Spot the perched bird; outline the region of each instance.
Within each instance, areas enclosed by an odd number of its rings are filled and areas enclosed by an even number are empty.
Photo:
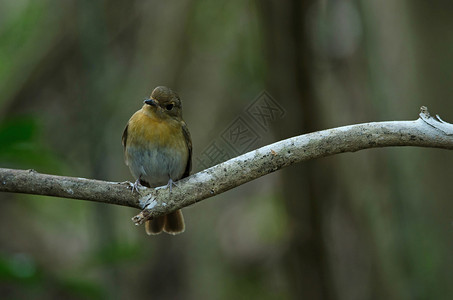
[[[140,185],[148,187],[155,187],[167,184],[171,194],[173,182],[188,176],[191,170],[192,144],[188,128],[182,117],[182,108],[181,101],[177,93],[164,86],[158,86],[153,91],[149,99],[145,100],[142,108],[132,115],[126,126],[122,136],[126,164],[136,179],[134,186],[136,190]],[[148,235],[158,234],[163,231],[170,234],[178,234],[185,230],[183,215],[180,209],[172,213],[147,221],[145,226]]]

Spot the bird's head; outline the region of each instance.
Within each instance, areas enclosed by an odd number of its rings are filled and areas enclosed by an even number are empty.
[[[167,117],[171,117],[180,120],[182,119],[182,106],[181,101],[177,93],[167,87],[163,86],[157,86],[152,92],[150,98],[145,100],[143,108],[145,111],[154,112],[158,116],[163,118]]]

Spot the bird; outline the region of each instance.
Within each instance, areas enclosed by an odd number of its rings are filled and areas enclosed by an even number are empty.
[[[125,162],[136,179],[132,189],[137,191],[140,186],[155,187],[167,184],[170,194],[175,181],[179,180],[190,175],[192,163],[192,143],[189,130],[182,116],[182,104],[179,96],[176,92],[165,86],[158,86],[152,92],[150,97],[144,100],[142,108],[133,114],[123,131],[122,140]],[[155,235],[164,232],[174,235],[184,232],[185,226],[183,215],[181,209],[145,222],[145,227],[147,235]]]

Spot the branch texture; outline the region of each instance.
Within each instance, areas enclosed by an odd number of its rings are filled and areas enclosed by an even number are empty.
[[[363,149],[394,146],[414,146],[449,149],[453,149],[453,125],[443,121],[438,116],[432,118],[425,107],[421,107],[420,119],[413,121],[398,121],[366,123],[335,128],[302,135],[274,143],[242,155],[192,175],[179,181],[177,186],[172,189],[171,196],[167,187],[149,188],[143,188],[136,192],[132,193],[128,182],[120,183],[78,178],[40,174],[32,170],[22,170],[0,169],[0,191],[45,195],[94,201],[133,207],[142,209],[141,213],[132,219],[137,224],[141,224],[148,219],[159,216],[190,205],[221,193],[257,178],[293,164],[309,160],[346,152],[354,152]]]
[[[41,174],[32,169],[28,170],[17,170],[0,168],[0,191],[41,195],[54,196],[66,198],[79,199],[139,208],[140,209],[139,195],[131,192],[130,186],[130,182],[117,183],[90,179],[61,176]]]

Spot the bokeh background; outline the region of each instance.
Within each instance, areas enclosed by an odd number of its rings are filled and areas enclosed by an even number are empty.
[[[194,144],[194,171],[204,169],[201,160],[229,127],[264,91],[285,110],[284,116],[273,119],[249,150],[278,140],[309,132],[361,122],[416,119],[423,104],[449,122],[453,121],[453,1],[363,0],[286,1],[218,1],[196,0],[174,1],[101,1],[1,0],[0,5],[0,167],[34,169],[40,172],[115,181],[133,180],[123,161],[121,134],[128,119],[156,85],[166,85],[179,92]],[[414,148],[389,148],[369,150],[310,161],[277,172],[185,209],[186,233],[176,237],[165,235],[149,237],[130,221],[138,210],[75,200],[16,194],[0,193],[0,293],[2,299],[440,299],[453,299],[453,226],[452,153],[446,150]],[[231,150],[220,146],[221,153],[232,156]],[[253,128],[251,119],[244,119]]]

